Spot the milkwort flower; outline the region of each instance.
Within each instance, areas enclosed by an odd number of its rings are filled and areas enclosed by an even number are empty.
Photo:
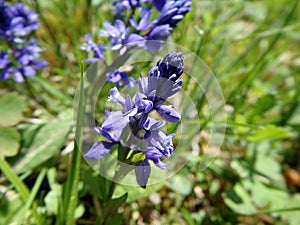
[[[39,26],[38,17],[36,13],[32,10],[27,10],[22,3],[18,3],[8,6],[7,6],[3,0],[0,0],[0,39],[3,39],[6,44],[7,49],[0,49],[0,79],[3,80],[7,79],[13,75],[15,81],[19,83],[24,82],[24,76],[32,76],[36,74],[36,70],[42,70],[48,63],[44,60],[39,60],[41,49],[38,44],[36,39],[26,37],[32,34],[32,31],[36,30]]]
[[[163,48],[162,41],[166,41],[176,26],[191,9],[191,0],[116,0],[113,3],[115,21],[112,23],[107,21],[103,24],[105,29],[101,29],[99,33],[100,37],[106,37],[109,41],[109,45],[101,47],[101,54],[99,54],[99,46],[92,41],[89,34],[85,36],[87,41],[84,45],[82,49],[88,52],[92,51],[94,56],[92,58],[85,60],[88,62],[93,62],[97,60],[103,60],[106,65],[104,50],[113,50],[118,51],[121,56],[127,51],[129,46],[136,47],[145,47],[146,50],[152,52],[160,50]],[[118,84],[126,84],[127,81],[111,79],[109,81]],[[154,10],[158,12],[158,16],[152,19]],[[111,74],[107,77],[120,77],[119,74]],[[117,68],[112,68],[111,71],[115,71],[117,72]],[[91,42],[94,47],[87,48],[86,46],[91,46]],[[127,74],[125,71],[119,71],[123,74]]]
[[[175,110],[171,104],[164,104],[167,99],[175,95],[181,88],[182,84],[182,80],[178,80],[184,70],[183,61],[183,56],[181,53],[171,52],[162,59],[158,61],[157,65],[150,70],[145,78],[141,75],[138,84],[138,91],[132,98],[129,94],[125,98],[121,95],[116,87],[111,89],[108,101],[120,104],[123,110],[119,111],[106,112],[106,118],[101,127],[96,127],[95,130],[98,134],[106,138],[108,141],[100,141],[94,144],[89,151],[85,154],[85,158],[89,159],[98,160],[106,156],[114,145],[120,145],[124,148],[131,149],[134,153],[131,155],[142,154],[143,158],[136,164],[135,172],[138,184],[145,189],[150,175],[151,169],[149,161],[151,161],[160,168],[165,170],[168,166],[161,160],[164,158],[170,158],[174,150],[174,146],[172,140],[175,134],[168,134],[160,129],[165,125],[165,121],[172,122],[179,122],[181,118],[180,114]],[[161,116],[162,120],[158,120],[149,115],[155,111]],[[131,160],[131,156],[125,160]],[[130,129],[130,135],[127,134]]]

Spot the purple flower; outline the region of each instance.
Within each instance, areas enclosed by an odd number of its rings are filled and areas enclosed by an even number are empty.
[[[38,59],[42,50],[38,45],[37,40],[33,38],[25,37],[28,36],[39,27],[38,18],[37,14],[34,11],[25,9],[25,6],[21,3],[14,4],[10,6],[5,5],[4,1],[0,0],[0,39],[4,39],[7,47],[6,52],[1,51],[0,56],[0,79],[3,80],[7,79],[12,76],[14,76],[14,80],[18,83],[24,82],[24,78],[35,75],[37,70],[43,69],[48,63],[47,61]]]
[[[25,44],[27,45],[22,44],[20,48],[16,48],[12,50],[7,53],[1,53],[0,62],[0,79],[4,80],[8,78],[13,75],[15,82],[20,83],[24,82],[24,76],[33,76],[36,74],[36,70],[40,70],[47,66],[48,62],[44,60],[36,59],[40,57],[41,49],[38,45],[36,39],[31,39]],[[10,61],[9,58],[13,58],[14,61]],[[13,62],[15,61],[18,63]]]
[[[108,139],[108,141],[100,141],[95,143],[91,148],[84,156],[85,158],[94,160],[98,160],[106,156],[114,145],[119,143],[122,132],[124,128],[129,122],[129,116],[135,115],[136,111],[137,110],[133,109],[123,114],[121,111],[107,113],[107,115],[106,119],[102,125],[101,127],[96,127],[95,130],[98,134]]]
[[[99,142],[94,143],[90,150],[86,153],[84,157],[88,159],[97,160],[98,160],[104,157],[109,153],[111,149],[114,144],[114,143],[107,142],[103,141],[99,141]]]
[[[154,20],[153,24],[155,24],[155,26],[168,24],[173,28],[175,28],[178,22],[180,22],[189,11],[191,11],[191,7],[192,3],[191,0],[172,0],[166,2],[163,7],[160,14],[157,19]]]
[[[145,159],[135,168],[135,172],[137,181],[140,186],[145,189],[148,182],[149,177],[151,172],[151,167],[147,159]]]
[[[140,46],[144,45],[144,38],[137,34],[130,34],[129,31],[129,27],[126,27],[123,21],[119,20],[116,20],[116,22],[114,26],[109,22],[107,21],[103,24],[106,29],[107,30],[100,30],[99,34],[103,37],[108,37],[110,41],[111,45],[112,46],[107,46],[108,49],[113,50],[117,50],[121,49],[121,47],[127,44]]]
[[[0,52],[0,70],[3,69],[4,69],[11,63],[9,59],[8,58],[8,54],[3,52]]]
[[[166,0],[153,0],[154,5],[157,10],[161,11],[166,3]]]
[[[104,47],[100,44],[98,45],[94,42],[93,41],[91,37],[91,34],[87,33],[85,36],[87,42],[82,45],[81,50],[86,50],[84,51],[88,52],[92,51],[95,57],[84,60],[87,62],[91,62],[91,63],[95,62],[99,60],[104,60]]]
[[[172,27],[171,29],[170,25],[166,24],[167,25],[163,25],[157,26],[152,29],[147,37],[147,41],[148,40],[145,45],[146,50],[152,52],[161,50],[163,47],[163,41],[166,41],[169,36],[172,32]]]
[[[183,63],[183,57],[181,53],[172,52],[167,54],[164,58],[158,61],[157,66],[152,68],[147,75],[147,80],[142,77],[142,75],[138,81],[139,87],[139,92],[145,96],[149,100],[153,101],[153,108],[157,110],[159,106],[166,101],[166,99],[171,97],[179,91],[181,90],[182,80],[178,80],[182,73],[184,68]]]
[[[32,31],[36,30],[39,27],[38,16],[33,10],[29,10],[25,9],[25,7],[23,3],[17,3],[12,5],[8,7],[6,6],[4,1],[0,0],[0,10],[1,14],[0,19],[0,38],[16,41],[16,40],[20,41],[20,39],[16,39],[16,37],[20,37],[29,35]]]
[[[107,46],[98,45],[91,40],[91,38],[86,36],[87,41],[81,49],[90,52],[92,49],[94,53],[94,57],[90,59],[86,59],[87,62],[94,62],[100,59],[105,61],[103,51],[103,49],[110,50],[119,50],[119,55],[123,55],[128,52],[134,47],[144,47],[147,51],[152,52],[161,50],[163,47],[163,42],[166,41],[169,36],[177,25],[191,9],[191,0],[117,0],[113,2],[113,6],[115,13],[114,22],[105,21],[103,25],[105,29],[101,29],[99,33],[100,36],[108,38],[110,44]],[[126,81],[130,78],[125,78],[126,73],[122,72],[115,72],[113,67],[107,75],[108,81],[122,85],[131,85],[132,83]],[[158,16],[151,21],[151,18],[155,15],[154,10],[158,11]]]
[[[8,8],[3,0],[0,0],[0,38],[5,38],[7,35],[7,31],[8,33],[10,29],[10,25],[11,19],[10,12]]]
[[[140,14],[139,12],[141,18],[140,19],[138,23],[133,15],[130,18],[130,22],[131,26],[135,28],[138,32],[141,31],[148,29],[150,24],[149,25],[149,20],[151,15],[151,11],[147,8],[144,8],[140,10]]]
[[[124,84],[129,87],[132,88],[134,86],[135,80],[133,77],[129,76],[126,72],[122,71],[119,71],[115,69],[115,70],[106,74],[106,80],[113,83],[117,84],[119,86],[123,86]]]
[[[107,141],[100,141],[94,144],[91,148],[84,156],[89,159],[100,159],[108,155],[112,146],[116,144],[120,145],[124,148],[130,149],[135,152],[143,154],[143,159],[137,165],[135,172],[138,184],[145,189],[147,185],[151,170],[149,162],[150,160],[158,167],[165,170],[168,166],[162,160],[162,158],[170,158],[174,150],[174,146],[172,140],[175,134],[168,134],[160,129],[165,125],[165,121],[172,122],[179,122],[181,115],[175,110],[171,104],[165,105],[163,104],[166,98],[174,95],[181,87],[182,81],[176,81],[183,72],[183,57],[181,53],[172,52],[168,54],[162,59],[158,61],[157,66],[151,69],[145,80],[141,75],[139,82],[139,91],[132,97],[128,95],[124,98],[117,89],[112,87],[108,101],[117,103],[122,106],[122,110],[118,111],[106,112],[106,118],[101,127],[95,127],[96,132],[107,139]],[[151,117],[152,111],[156,111],[164,120],[158,120]],[[157,96],[157,93],[163,94],[164,98]]]
[[[11,5],[10,9],[12,18],[10,26],[11,24],[12,31],[15,36],[25,36],[29,34],[34,30],[35,30],[39,27],[38,16],[33,10],[26,10],[23,4],[21,3],[17,3],[13,5]]]

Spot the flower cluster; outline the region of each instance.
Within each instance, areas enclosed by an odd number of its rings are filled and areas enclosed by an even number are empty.
[[[96,44],[92,39],[90,34],[85,35],[87,42],[82,47],[82,49],[88,52],[93,51],[93,57],[86,60],[88,62],[94,62],[98,60],[103,60],[105,63],[105,54],[104,50],[118,50],[121,56],[128,50],[128,47],[133,46],[143,47],[149,52],[157,51],[162,49],[162,41],[166,41],[168,37],[176,26],[191,9],[191,0],[117,0],[113,2],[115,23],[113,23],[106,21],[103,25],[105,29],[101,29],[98,34],[102,37],[106,37],[109,41],[109,45],[105,46],[101,44]],[[111,72],[110,76],[106,77],[108,81],[118,84],[126,84],[123,79],[123,77],[119,75],[117,70],[113,67],[112,71],[116,71],[116,73]],[[129,85],[133,85],[130,81]],[[121,72],[127,75],[124,71]]]
[[[179,122],[181,118],[180,114],[175,110],[171,104],[165,104],[166,100],[176,94],[182,88],[182,82],[179,78],[183,72],[183,57],[181,53],[171,52],[162,59],[158,61],[157,65],[148,72],[146,79],[141,75],[138,81],[138,91],[132,98],[129,94],[125,98],[121,95],[116,87],[110,90],[109,101],[118,103],[122,106],[123,110],[119,111],[106,112],[106,118],[101,127],[96,127],[95,130],[98,134],[106,138],[106,141],[100,141],[94,144],[89,151],[85,154],[85,158],[96,160],[100,159],[107,155],[114,145],[120,145],[125,149],[130,149],[136,154],[141,154],[143,157],[136,165],[135,171],[138,184],[145,189],[151,170],[149,162],[150,160],[157,166],[162,169],[166,169],[167,165],[160,159],[164,158],[168,158],[172,155],[174,148],[172,141],[175,134],[168,134],[161,129],[165,124],[165,121],[172,122]],[[163,120],[159,120],[150,116],[153,111],[159,114]],[[130,134],[128,135],[128,129]]]
[[[6,45],[6,49],[0,49],[0,79],[4,80],[13,75],[16,82],[24,82],[24,76],[32,76],[36,74],[36,70],[41,70],[48,64],[46,61],[36,59],[40,57],[41,49],[38,45],[37,40],[33,38],[29,38],[33,31],[39,27],[38,18],[37,14],[31,10],[27,10],[22,3],[18,3],[8,6],[7,6],[3,0],[0,0],[0,40],[3,40]]]

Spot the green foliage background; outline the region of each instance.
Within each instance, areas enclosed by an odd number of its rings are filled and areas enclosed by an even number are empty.
[[[106,224],[151,224],[271,224],[278,225],[287,224],[296,225],[300,224],[300,160],[300,105],[300,47],[300,13],[298,0],[286,1],[207,0],[193,2],[193,9],[174,31],[168,40],[191,50],[207,64],[218,80],[223,90],[228,116],[225,138],[218,156],[206,170],[200,171],[201,154],[193,159],[177,174],[165,183],[151,186],[144,190],[123,186],[117,187],[115,194],[116,200],[105,206],[114,211],[127,200],[126,204],[120,207],[117,213],[106,220]],[[92,32],[95,38],[102,22],[112,19],[111,1],[81,0],[63,1],[29,0],[23,2],[38,12],[41,25],[36,34],[43,49],[43,57],[51,63],[40,75],[30,78],[25,84],[15,84],[12,80],[0,81],[0,224],[98,224],[108,210],[102,204],[107,195],[109,185],[105,179],[97,175],[81,158],[78,145],[73,143],[74,136],[81,136],[81,131],[72,128],[72,111],[74,94],[81,77],[80,62],[88,56],[80,50],[86,32]],[[203,154],[207,143],[205,133],[201,132],[198,144]],[[209,119],[203,116],[200,126],[209,126]],[[107,95],[99,97],[106,99]],[[128,192],[128,197],[123,193]]]

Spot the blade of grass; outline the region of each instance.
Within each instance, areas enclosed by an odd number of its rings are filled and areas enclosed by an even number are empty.
[[[25,206],[20,210],[22,210],[21,215],[18,220],[17,225],[19,225],[23,224],[26,214],[26,213],[30,208],[30,207],[32,204],[39,189],[46,174],[47,169],[45,167],[40,173],[32,189],[31,190],[29,197],[26,202]]]
[[[56,88],[52,87],[54,86],[48,83],[44,78],[37,76],[33,77],[31,79],[39,83],[44,89],[45,90],[50,94],[57,99],[62,101],[64,104],[71,105],[72,101],[71,97],[63,93]]]
[[[265,59],[270,51],[272,51],[275,45],[279,39],[282,35],[282,32],[280,32],[272,39],[270,44],[266,50],[259,58],[257,61],[257,66],[253,67],[252,71],[249,72],[250,75],[243,81],[232,91],[228,98],[228,102],[232,102],[232,101],[238,94],[242,93],[242,90],[248,87],[257,76],[260,75],[259,71],[260,71],[265,67],[267,63]],[[282,30],[288,23],[295,12],[299,2],[299,0],[296,0],[292,6],[290,11],[287,15],[280,29]]]
[[[20,195],[23,201],[28,201],[29,197],[29,191],[25,184],[24,184],[14,172],[10,165],[7,162],[3,157],[0,157],[0,168],[8,179],[16,189],[17,191]],[[37,205],[34,203],[33,202],[32,212],[35,219],[37,225],[42,225],[44,224],[41,218],[38,213],[37,209]]]

